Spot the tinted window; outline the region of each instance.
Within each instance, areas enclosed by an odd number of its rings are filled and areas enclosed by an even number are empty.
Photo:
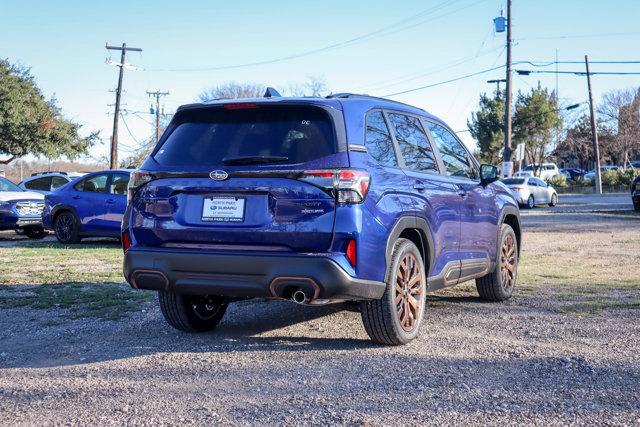
[[[513,185],[524,184],[524,179],[520,178],[506,178],[508,179],[503,179],[502,182],[506,185]]]
[[[41,177],[43,178],[38,178],[24,183],[24,186],[28,189],[32,190],[49,191],[51,187],[51,177]]]
[[[0,178],[0,191],[5,192],[23,192],[23,189],[22,189],[12,182],[5,178],[1,177]]]
[[[336,147],[332,122],[329,116],[321,109],[310,107],[259,106],[255,108],[232,109],[219,108],[187,112],[182,114],[176,127],[154,155],[155,160],[162,165],[175,166],[197,165],[218,166],[229,164],[230,159],[245,157],[272,157],[272,164],[291,164],[307,162],[335,153]]]
[[[54,176],[53,178],[52,176],[52,181],[51,188],[52,190],[60,187],[64,185],[68,182],[67,179],[64,178],[59,176]]]
[[[79,191],[90,192],[107,193],[107,182],[108,174],[101,174],[99,175],[95,175],[79,182],[75,185],[75,189]]]
[[[113,174],[113,177],[110,186],[109,192],[112,194],[118,194],[123,195],[127,193],[127,187],[129,180],[129,174],[119,173]]]
[[[396,157],[391,137],[382,113],[381,111],[374,111],[367,114],[366,121],[366,128],[365,143],[368,152],[380,165],[394,167],[398,166]]]
[[[419,120],[414,117],[401,114],[397,114],[391,113],[389,118],[401,152],[404,158],[407,168],[416,171],[438,173],[438,170],[434,154],[426,135]]]
[[[469,154],[460,141],[442,126],[429,122],[428,126],[440,151],[443,162],[448,175],[473,179],[477,179],[479,175],[471,159]]]

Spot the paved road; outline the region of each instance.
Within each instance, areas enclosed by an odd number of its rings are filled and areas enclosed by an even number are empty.
[[[551,210],[564,213],[569,212],[583,212],[622,211],[633,211],[633,206],[630,194],[624,193],[617,193],[615,194],[606,194],[600,195],[590,194],[583,194],[559,195],[558,205],[552,208],[544,206],[537,207],[532,211]],[[522,209],[525,214],[531,210]]]

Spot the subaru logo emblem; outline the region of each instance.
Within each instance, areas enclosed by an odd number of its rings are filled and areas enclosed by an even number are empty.
[[[224,171],[220,170],[215,170],[217,171],[211,171],[209,175],[211,179],[220,181],[224,180],[228,178],[228,173]]]

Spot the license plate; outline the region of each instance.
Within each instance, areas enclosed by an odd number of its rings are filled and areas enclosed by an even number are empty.
[[[245,198],[237,197],[208,197],[204,199],[202,213],[202,221],[215,222],[244,222]]]

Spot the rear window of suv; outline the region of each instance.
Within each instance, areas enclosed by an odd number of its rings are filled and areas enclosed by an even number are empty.
[[[179,117],[176,126],[153,156],[159,164],[169,166],[185,166],[192,165],[213,166],[235,164],[294,164],[306,162],[336,153],[336,140],[332,121],[328,114],[316,107],[257,106],[254,108],[209,108],[183,112]]]

